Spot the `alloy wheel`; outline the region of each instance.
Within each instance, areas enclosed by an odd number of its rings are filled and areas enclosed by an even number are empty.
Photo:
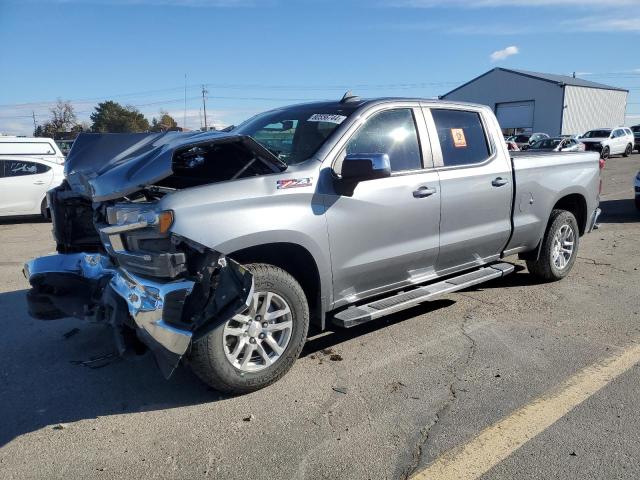
[[[254,293],[252,301],[248,309],[241,313],[234,316],[225,324],[223,332],[223,346],[227,360],[236,368],[243,372],[256,372],[269,367],[279,360],[286,349],[291,338],[293,323],[291,308],[283,297],[274,292],[267,291]]]
[[[552,260],[556,268],[562,270],[568,266],[574,251],[575,237],[575,233],[572,227],[567,224],[563,224],[554,236],[552,254]]]

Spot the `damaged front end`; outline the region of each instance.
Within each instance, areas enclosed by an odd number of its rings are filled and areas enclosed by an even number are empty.
[[[194,150],[183,140],[173,147],[164,142],[153,144],[136,137],[137,146],[144,150],[140,153],[130,145],[121,147],[128,153],[99,174],[87,167],[73,170],[73,162],[68,166],[67,181],[47,194],[58,254],[37,258],[24,264],[24,273],[32,287],[27,296],[30,316],[46,320],[68,317],[107,323],[113,326],[119,354],[125,354],[139,340],[152,351],[164,375],[169,377],[192,343],[249,306],[253,295],[253,281],[251,273],[238,263],[213,250],[171,232],[174,212],[158,208],[161,197],[177,190],[176,163],[184,162],[185,153]],[[154,183],[131,185],[132,172],[139,177],[140,161],[144,161]],[[115,197],[113,168],[123,170],[127,163],[123,190]],[[163,175],[149,167],[157,157],[169,156],[171,169],[162,161]],[[236,147],[240,143],[227,139],[222,142]],[[109,180],[105,185],[100,182],[101,175]],[[163,179],[172,186],[161,185]],[[204,144],[199,150],[212,147]]]

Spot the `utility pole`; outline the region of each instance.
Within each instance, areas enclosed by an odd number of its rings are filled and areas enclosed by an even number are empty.
[[[204,123],[204,131],[208,131],[207,115],[206,110],[206,95],[208,92],[205,87],[205,85],[202,85],[202,95],[203,103]]]
[[[184,102],[183,123],[183,131],[187,130],[186,129],[186,121],[187,101],[187,75],[185,72],[184,77]]]
[[[32,115],[34,127],[34,134],[37,127],[35,113],[32,109]]]

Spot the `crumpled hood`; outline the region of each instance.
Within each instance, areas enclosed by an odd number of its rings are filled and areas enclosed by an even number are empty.
[[[65,163],[65,175],[71,188],[78,193],[96,202],[120,198],[161,180],[172,174],[172,160],[176,150],[204,143],[231,142],[235,143],[255,156],[273,166],[275,172],[285,170],[287,166],[268,150],[249,136],[220,132],[168,132],[164,133],[134,133],[118,134],[114,133],[100,134],[82,133],[76,139]]]

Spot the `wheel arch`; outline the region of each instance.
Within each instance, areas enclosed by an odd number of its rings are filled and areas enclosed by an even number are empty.
[[[552,211],[559,209],[568,211],[574,215],[578,224],[580,237],[585,234],[587,228],[588,214],[588,210],[586,198],[581,193],[570,193],[558,199],[552,208]]]
[[[309,250],[299,244],[286,242],[276,242],[255,245],[237,250],[227,254],[231,258],[242,264],[253,263],[267,263],[281,268],[294,277],[300,284],[308,300],[311,324],[322,330],[325,328],[325,318],[326,306],[323,300],[323,284],[317,262]]]

